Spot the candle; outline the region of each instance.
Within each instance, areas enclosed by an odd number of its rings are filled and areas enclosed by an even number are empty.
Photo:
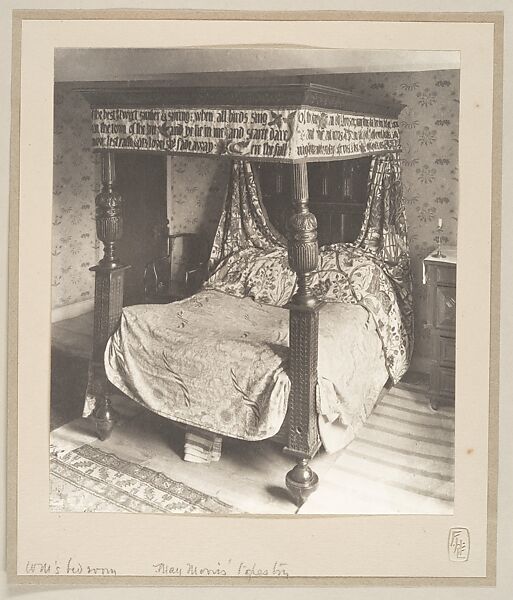
[[[443,224],[442,218],[439,218],[438,221],[438,228],[441,229]]]

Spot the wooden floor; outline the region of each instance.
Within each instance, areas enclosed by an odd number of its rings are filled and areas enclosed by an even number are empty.
[[[404,387],[394,388],[382,400],[359,437],[343,451],[330,455],[322,452],[311,462],[320,479],[319,489],[300,510],[302,514],[450,514],[453,509],[454,410],[446,409],[433,413],[429,407],[421,387],[426,379],[417,374],[411,374]],[[96,439],[91,421],[80,418],[81,405],[83,400],[82,383],[75,388],[61,385],[60,391],[71,389],[66,399],[53,394],[52,416],[55,426],[50,442],[64,452],[88,443],[121,458],[158,471],[246,512],[257,514],[294,514],[297,510],[288,497],[284,484],[285,475],[294,462],[282,453],[280,448],[270,441],[246,442],[230,439],[224,439],[221,461],[209,465],[188,463],[182,460],[183,431],[169,421],[141,408],[135,403],[121,396],[114,401],[122,417],[109,440],[102,442]],[[73,356],[78,370],[86,368],[90,349],[91,315],[83,316],[53,325],[55,366],[52,382],[66,380],[65,360]]]

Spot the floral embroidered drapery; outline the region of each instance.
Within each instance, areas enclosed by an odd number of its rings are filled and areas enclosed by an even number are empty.
[[[286,248],[287,241],[271,224],[261,200],[261,193],[251,163],[244,161],[234,161],[225,204],[214,239],[209,261],[209,271],[211,272],[231,256],[248,250],[252,251],[257,250],[272,251],[278,247]]]
[[[313,277],[313,286],[317,296],[327,302],[346,302],[363,305],[373,317],[382,342],[387,368],[393,381],[397,382],[408,368],[413,346],[412,284],[404,205],[402,195],[399,158],[395,152],[373,157],[369,173],[367,205],[360,233],[355,243],[341,243],[325,246],[320,249],[319,266]],[[288,266],[286,240],[271,226],[262,202],[258,184],[251,163],[247,161],[234,161],[228,194],[215,238],[209,262],[210,277],[204,286],[242,297],[249,296],[260,302],[280,306],[287,303],[295,290],[296,276]]]

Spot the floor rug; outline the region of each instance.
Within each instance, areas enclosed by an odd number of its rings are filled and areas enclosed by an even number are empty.
[[[69,452],[52,451],[50,462],[50,510],[54,512],[93,512],[164,513],[241,513],[229,505],[152,469],[119,458],[113,454],[106,453],[95,447],[86,444]]]

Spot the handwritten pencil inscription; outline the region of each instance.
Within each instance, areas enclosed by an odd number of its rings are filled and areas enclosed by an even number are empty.
[[[72,558],[62,562],[56,561],[46,561],[42,562],[34,561],[27,561],[25,567],[25,574],[34,575],[73,575],[77,576],[81,575],[92,576],[116,576],[117,572],[115,568],[104,566],[87,564],[76,560]]]
[[[272,561],[267,564],[261,564],[254,561],[245,561],[228,559],[227,561],[208,564],[188,562],[182,563],[171,563],[160,561],[147,566],[151,567],[151,573],[156,576],[187,577],[213,577],[234,576],[244,578],[267,577],[276,577],[285,578],[289,577],[289,569],[287,563],[279,561]],[[24,570],[24,574],[38,576],[42,575],[51,576],[117,576],[118,572],[112,566],[94,565],[71,557],[63,561],[26,561]]]
[[[171,564],[160,562],[153,564],[153,571],[154,575],[175,576],[210,577],[222,576],[255,577],[289,577],[288,567],[286,563],[276,561],[268,565],[262,565],[255,562],[233,561],[230,559],[224,563],[218,562],[214,565],[205,565],[188,562],[183,565]]]

